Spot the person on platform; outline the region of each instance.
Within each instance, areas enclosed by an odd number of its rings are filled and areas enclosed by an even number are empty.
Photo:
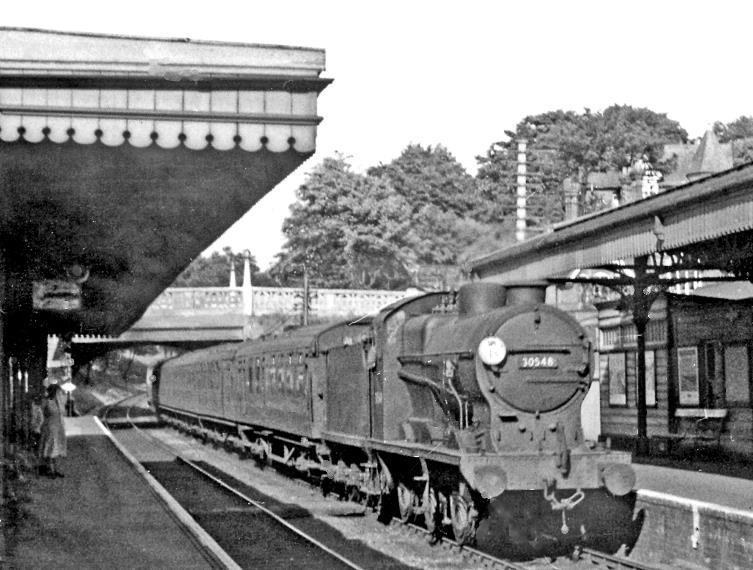
[[[41,429],[39,452],[43,463],[40,467],[40,474],[52,477],[64,477],[58,467],[58,459],[67,455],[67,443],[62,419],[64,408],[62,397],[62,391],[57,384],[52,384],[47,387],[47,393],[43,405],[43,421]]]
[[[31,409],[30,432],[32,449],[38,454],[41,436],[42,425],[44,421],[43,408],[43,399],[38,396],[33,399],[31,405]]]

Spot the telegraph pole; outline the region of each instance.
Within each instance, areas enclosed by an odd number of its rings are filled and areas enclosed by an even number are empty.
[[[517,159],[517,174],[516,211],[516,241],[521,242],[526,239],[526,178],[527,171],[526,158],[526,153],[527,139],[519,139],[517,143],[518,156]]]
[[[308,271],[307,266],[305,263],[303,266],[303,291],[302,308],[302,312],[303,326],[308,326],[309,322],[309,301],[310,297],[309,286]]]

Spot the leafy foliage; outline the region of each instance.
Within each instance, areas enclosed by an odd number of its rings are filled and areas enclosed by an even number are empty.
[[[733,160],[735,166],[745,163],[753,162],[753,116],[742,116],[729,123],[715,122],[713,126],[713,131],[719,138],[720,142],[724,143],[729,142],[733,142]]]
[[[664,143],[687,141],[687,132],[676,122],[664,115],[644,108],[614,105],[601,112],[592,112],[587,109],[582,114],[560,110],[526,117],[516,125],[515,131],[505,131],[508,140],[492,144],[485,155],[477,158],[479,165],[479,187],[486,204],[496,199],[496,204],[488,213],[489,218],[511,220],[515,218],[515,203],[517,164],[517,140],[527,139],[527,153],[529,192],[527,205],[531,226],[542,228],[562,220],[564,213],[562,181],[570,176],[583,182],[589,172],[613,170],[621,171],[639,160],[646,160],[663,172],[668,167],[660,162]],[[585,193],[581,198],[581,211],[587,211],[592,205]]]
[[[440,145],[425,147],[411,143],[393,162],[368,169],[368,175],[385,179],[410,205],[413,250],[411,261],[421,265],[445,265],[458,263],[464,251],[491,230],[478,219],[477,212],[486,209],[478,207],[479,194],[476,182],[446,148]]]
[[[179,287],[225,287],[229,285],[231,262],[234,262],[235,266],[237,283],[241,284],[244,260],[242,253],[234,253],[230,247],[225,247],[222,252],[213,252],[208,256],[199,256],[177,277],[172,286]],[[251,274],[253,283],[259,285],[266,284],[256,280],[261,276],[259,269],[253,256],[251,256],[250,263]]]
[[[403,197],[397,194],[384,180],[354,173],[344,156],[327,158],[310,172],[305,182],[297,191],[297,202],[291,206],[291,215],[284,221],[282,230],[287,240],[272,273],[282,282],[298,282],[302,266],[306,265],[311,278],[319,286],[342,287],[386,288],[405,285],[409,277],[407,266],[411,258],[412,235],[410,224],[410,207]]]
[[[412,212],[416,215],[424,206],[435,206],[443,211],[462,216],[469,213],[473,209],[475,192],[475,181],[445,147],[438,145],[434,147],[411,144],[405,148],[399,157],[387,164],[370,168],[367,172],[368,176],[385,178],[399,195],[403,196],[411,206]]]

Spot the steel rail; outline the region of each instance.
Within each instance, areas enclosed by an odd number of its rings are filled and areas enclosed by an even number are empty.
[[[588,548],[582,548],[581,553],[589,558],[592,562],[601,566],[605,566],[611,570],[617,570],[621,569],[628,570],[657,570],[656,566],[647,565],[647,564],[608,554]]]
[[[451,551],[455,551],[467,555],[480,562],[487,568],[498,568],[502,570],[531,570],[527,567],[508,560],[502,559],[468,546],[460,544],[449,538],[443,536],[438,538],[440,544]],[[398,525],[409,529],[415,533],[428,536],[432,534],[429,531],[421,527],[411,523],[406,523],[397,518],[393,518],[390,522],[391,525]]]
[[[210,473],[182,455],[173,448],[138,427],[132,419],[130,413],[133,406],[129,406],[125,417],[130,424],[142,437],[150,439],[155,445],[164,449],[186,464],[214,482],[265,513],[284,526],[314,545],[355,570],[364,570],[362,567],[343,557],[328,547],[289,523],[265,507]],[[502,570],[532,570],[529,564],[524,565],[494,556],[469,546],[460,544],[448,537],[442,536],[437,538],[442,547],[477,560],[485,568],[494,568]],[[608,554],[588,548],[582,548],[578,551],[579,559],[586,559],[596,568],[606,568],[610,570],[657,570],[657,567],[640,562]],[[427,536],[431,534],[427,529],[411,523],[406,523],[397,518],[392,518],[390,524],[404,527],[415,533]],[[135,394],[116,402],[113,406],[144,394]]]
[[[216,484],[261,511],[286,528],[299,536],[320,550],[328,554],[353,570],[366,570],[362,567],[353,562],[290,523],[266,507],[207,471],[165,443],[148,434],[133,422],[130,415],[131,407],[129,407],[126,416],[131,425],[142,437],[150,439],[156,445],[171,453],[178,459]]]

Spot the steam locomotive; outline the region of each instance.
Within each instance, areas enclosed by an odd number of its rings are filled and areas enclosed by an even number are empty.
[[[164,420],[202,437],[221,441],[265,463],[286,465],[318,481],[326,491],[373,504],[382,517],[419,521],[436,536],[445,532],[461,543],[512,556],[556,555],[580,546],[619,547],[632,515],[635,478],[628,453],[613,451],[583,438],[579,411],[590,382],[591,345],[585,330],[569,315],[545,303],[545,283],[505,285],[477,281],[450,293],[429,293],[392,304],[373,317],[352,322],[298,328],[275,337],[208,348],[167,360],[153,372],[152,403]]]

